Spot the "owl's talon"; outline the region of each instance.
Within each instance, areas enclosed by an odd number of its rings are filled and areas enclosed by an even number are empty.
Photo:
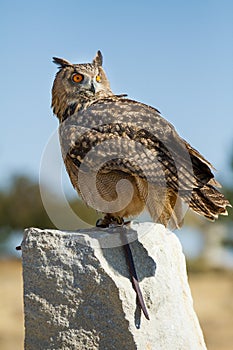
[[[118,216],[116,217],[111,217],[111,221],[110,226],[123,226],[124,224],[124,219]]]
[[[105,228],[109,226],[109,225],[106,224],[104,220],[105,219],[100,218],[102,219],[98,219],[96,223],[96,227]]]
[[[106,215],[104,218],[98,219],[96,223],[96,227],[106,228],[108,227],[123,226],[125,223],[123,218],[118,216],[117,217],[113,217],[109,215]],[[128,222],[127,223],[128,225]]]

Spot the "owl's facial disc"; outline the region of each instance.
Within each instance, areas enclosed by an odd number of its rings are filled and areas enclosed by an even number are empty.
[[[92,75],[91,76],[89,75],[84,74],[84,75],[76,71],[72,74],[71,78],[72,84],[78,88],[78,92],[90,92],[93,94],[98,93],[98,92],[103,90],[103,88],[102,83],[101,85],[102,80],[101,76],[99,72]]]
[[[85,85],[85,81],[83,84],[83,88],[88,91],[94,94],[96,94],[104,90],[104,88],[101,83],[101,77],[98,75],[94,77],[90,79],[89,78]]]

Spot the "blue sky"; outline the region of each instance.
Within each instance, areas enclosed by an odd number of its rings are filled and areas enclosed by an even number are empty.
[[[218,170],[218,178],[230,182],[231,178],[228,165],[230,155],[233,151],[233,6],[232,0],[158,1],[81,1],[75,0],[22,1],[0,0],[1,65],[1,91],[0,186],[4,186],[14,173],[26,173],[38,179],[42,154],[45,146],[58,124],[50,109],[51,87],[57,68],[52,62],[52,56],[63,57],[74,62],[90,62],[97,50],[101,50],[104,56],[104,64],[114,93],[127,93],[129,97],[157,107],[168,120],[174,124],[179,134],[201,152]],[[51,170],[52,176],[57,174]]]

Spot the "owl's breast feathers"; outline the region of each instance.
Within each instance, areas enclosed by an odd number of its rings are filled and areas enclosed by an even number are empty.
[[[63,121],[60,125],[60,139],[63,156],[66,164],[72,162],[72,170],[67,168],[74,186],[78,188],[77,177],[78,171],[93,172],[100,174],[107,174],[118,171],[137,179],[141,179],[156,188],[166,188],[176,194],[194,210],[200,214],[212,219],[216,218],[219,214],[226,214],[226,206],[230,204],[215,187],[218,185],[211,170],[211,165],[203,156],[178,135],[173,126],[161,116],[158,110],[146,105],[129,99],[113,96],[95,101],[89,104],[84,108],[76,112],[77,106],[73,103],[66,109],[63,115]]]

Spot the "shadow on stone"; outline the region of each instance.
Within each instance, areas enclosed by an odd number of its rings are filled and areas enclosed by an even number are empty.
[[[126,244],[130,241],[132,243],[129,243],[131,250],[138,280],[140,283],[143,279],[155,276],[156,268],[156,264],[154,260],[148,255],[148,251],[144,247],[139,241],[137,231],[131,228],[119,227],[119,231],[118,235],[121,235],[122,244]],[[125,256],[123,246],[111,248],[102,248],[102,252],[104,257],[108,263],[116,272],[130,280],[130,276],[128,264]],[[134,320],[136,328],[140,328],[142,312],[139,304],[136,297],[136,292],[135,295],[135,303],[136,307],[134,315]],[[119,256],[123,256],[122,259],[125,259],[125,265],[119,263]],[[131,236],[129,240],[127,236]]]
[[[119,227],[119,231],[118,235],[125,235],[126,240],[122,239],[122,244],[129,242],[132,253],[135,266],[137,274],[139,281],[141,281],[145,278],[151,277],[155,275],[156,268],[156,264],[152,258],[148,255],[148,251],[144,247],[139,241],[138,238],[137,231],[132,229],[132,228],[125,230]],[[124,251],[122,245],[117,247],[109,248],[102,248],[103,255],[111,267],[116,271],[123,276],[128,278],[130,277],[128,268],[127,263],[123,267],[119,262],[119,255],[124,256]],[[131,236],[128,241],[127,236]]]

